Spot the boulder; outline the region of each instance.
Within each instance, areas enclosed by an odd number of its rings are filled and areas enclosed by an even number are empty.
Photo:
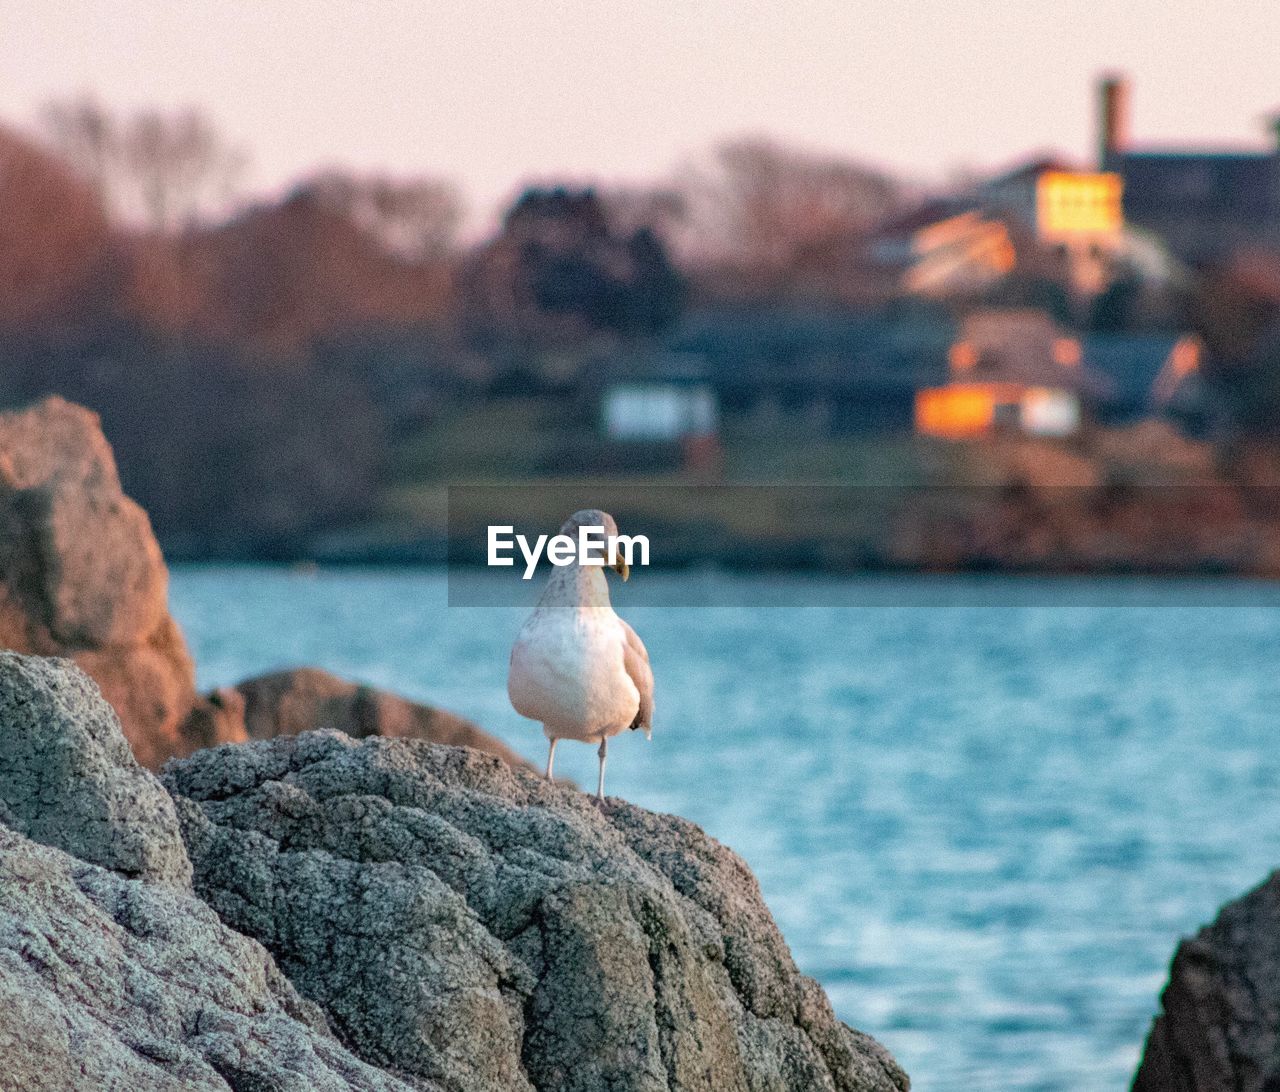
[[[1162,1011],[1154,1020],[1133,1086],[1134,1092],[1270,1092],[1280,1087],[1280,873],[1274,873],[1261,886],[1222,908],[1214,922],[1178,945],[1161,1002]]]
[[[411,1086],[354,1058],[327,1031],[322,1014],[298,995],[260,945],[226,927],[212,910],[190,894],[124,877],[0,827],[0,1089],[27,1092],[114,1089],[148,1092],[271,1090],[302,1092],[356,1089],[410,1092]]]
[[[192,660],[167,608],[167,570],[145,512],[122,492],[112,453],[96,414],[54,396],[24,411],[0,414],[0,645],[21,652],[72,657],[96,679],[118,713],[139,761],[154,768],[170,755],[193,750],[179,730],[196,699]]]
[[[358,1060],[332,1038],[321,1011],[298,995],[260,944],[229,929],[190,889],[191,868],[180,835],[173,801],[154,776],[137,765],[112,710],[91,680],[70,662],[0,652],[0,1059],[0,1089],[28,1092],[65,1092],[72,1089],[329,1090],[360,1089],[408,1092],[411,1086]]]
[[[140,767],[121,731],[120,722],[91,679],[69,661],[25,656],[0,650],[0,822],[23,835],[129,877],[156,881],[190,890],[191,871],[171,798],[154,776]]]
[[[341,1041],[365,1061],[454,1092],[737,1090],[903,1092],[909,1081],[882,1046],[837,1021],[820,986],[799,973],[745,863],[690,823],[613,800],[598,808],[589,797],[476,750],[373,736],[357,742],[337,732],[323,731],[207,750],[167,765],[163,780],[175,798],[199,895],[233,928],[262,942],[301,994],[321,1007]]]
[[[500,741],[463,717],[431,706],[416,703],[377,688],[351,682],[316,668],[297,668],[256,677],[212,692],[194,712],[183,732],[191,739],[201,739],[205,745],[245,738],[266,739],[324,728],[334,729],[354,738],[376,736],[427,740],[431,742],[471,747],[497,756],[512,765],[527,766],[526,761]]]

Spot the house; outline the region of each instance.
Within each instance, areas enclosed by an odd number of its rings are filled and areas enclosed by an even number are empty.
[[[718,406],[715,393],[706,382],[679,382],[666,379],[636,379],[613,382],[604,391],[601,410],[603,430],[608,439],[621,442],[640,441],[675,442],[690,437],[714,436],[718,429]]]
[[[718,474],[723,460],[719,435],[720,413],[718,395],[708,379],[704,360],[695,354],[643,351],[607,362],[599,388],[600,427],[606,444],[626,449],[634,455],[643,453],[645,464],[653,469],[665,465],[699,473]]]
[[[1123,242],[1122,179],[1113,172],[1081,170],[1055,158],[1037,158],[982,183],[976,195],[986,210],[1014,215],[1032,233],[1037,247],[1055,259],[1065,282],[1077,297],[1094,297],[1106,287]]]
[[[872,257],[883,268],[894,272],[901,289],[914,296],[941,298],[978,295],[1001,281],[1016,265],[1016,250],[1007,225],[958,200],[932,200],[882,228],[872,245]]]
[[[717,396],[721,412],[765,429],[792,428],[810,434],[837,436],[863,432],[909,431],[912,425],[915,392],[920,386],[939,383],[946,377],[946,349],[955,335],[952,321],[922,308],[893,315],[863,315],[840,311],[801,311],[793,309],[721,308],[692,313],[671,336],[668,345],[675,352],[694,355],[705,361],[707,379]]]
[[[1105,76],[1099,89],[1099,168],[1122,179],[1124,215],[1129,222],[1160,235],[1180,259],[1196,264],[1212,260],[1241,245],[1280,242],[1280,119],[1272,121],[1273,137],[1271,147],[1251,149],[1229,148],[1156,148],[1131,145],[1128,134],[1129,82],[1121,76]]]
[[[1018,269],[1060,281],[1077,300],[1090,300],[1107,286],[1126,244],[1119,177],[1113,173],[1081,170],[1055,158],[1036,158],[984,181],[965,193],[930,201],[883,228],[871,248],[874,259],[896,272],[901,290],[911,295],[939,298],[979,297]]]
[[[948,352],[949,376],[944,383],[918,390],[915,399],[914,427],[918,434],[950,439],[972,438],[1007,429],[1034,436],[1069,437],[1080,428],[1086,404],[1106,390],[1106,380],[1084,362],[1080,341],[1064,333],[1048,315],[1037,310],[1012,308],[979,310],[967,316]]]
[[[1106,389],[1093,403],[1094,416],[1104,424],[1127,424],[1146,417],[1169,415],[1186,419],[1195,418],[1202,412],[1203,388],[1201,377],[1204,349],[1199,337],[1189,333],[1158,332],[1154,333],[1090,333],[1082,341],[1083,358],[1089,367],[1106,379]]]

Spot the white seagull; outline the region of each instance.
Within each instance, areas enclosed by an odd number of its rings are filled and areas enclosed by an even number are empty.
[[[603,800],[608,739],[627,729],[643,729],[650,739],[653,709],[653,677],[646,648],[630,625],[613,611],[603,565],[568,565],[555,567],[536,609],[522,627],[511,652],[507,693],[517,713],[541,723],[550,742],[546,775],[551,780],[556,745],[560,738],[599,743],[598,799]],[[613,517],[599,510],[582,510],[569,517],[559,532],[577,539],[580,527],[603,527],[607,542],[619,534]],[[613,566],[625,582],[629,575],[627,562],[620,555]]]

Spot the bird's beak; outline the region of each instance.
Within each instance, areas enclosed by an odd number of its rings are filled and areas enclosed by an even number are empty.
[[[629,579],[630,568],[624,557],[619,555],[614,565],[614,569],[621,577],[624,582]]]

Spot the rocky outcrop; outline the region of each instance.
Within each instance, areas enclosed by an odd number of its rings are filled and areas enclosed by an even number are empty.
[[[154,776],[139,766],[121,732],[119,721],[93,682],[69,662],[0,652],[0,823],[36,841],[55,846],[87,862],[97,864],[128,877],[158,881],[189,889],[191,872],[171,798]]]
[[[92,682],[69,662],[0,654],[0,1060],[0,1091],[65,1092],[72,1090],[328,1090],[359,1089],[409,1092],[410,1085],[357,1059],[331,1036],[321,1010],[298,995],[260,944],[228,928],[188,887],[191,870],[179,835],[173,802],[154,777],[137,766],[113,713]]]
[[[199,893],[231,927],[263,942],[301,994],[321,1006],[341,1040],[366,1061],[455,1092],[729,1090],[902,1090],[907,1078],[880,1045],[836,1021],[821,987],[799,973],[743,861],[689,823],[612,800],[601,810],[583,795],[473,750],[374,737],[358,743],[331,731],[200,752],[166,767],[165,782],[175,797]]]
[[[260,945],[226,927],[212,910],[190,894],[124,877],[36,843],[0,825],[0,1088],[9,1092],[73,1092],[107,1089],[153,1092],[188,1090],[404,1090],[411,1086],[358,1060],[330,1036],[320,1012],[296,993]]]
[[[495,755],[512,765],[528,765],[517,753],[470,721],[447,711],[415,702],[372,687],[351,682],[315,668],[298,668],[264,675],[213,691],[194,711],[183,732],[190,738],[204,738],[208,744],[245,739],[266,739],[324,728],[334,729],[357,739],[372,736],[418,739],[458,746],[466,746]]]
[[[223,746],[168,764],[162,782],[137,765],[97,687],[70,662],[2,653],[0,662],[0,1090],[137,1089],[416,1089],[420,1092],[671,1092],[675,1090],[803,1092],[904,1092],[908,1080],[881,1046],[837,1021],[820,986],[798,972],[745,864],[690,823],[611,800],[606,805],[475,749],[372,736],[360,742],[331,730]]]
[[[112,453],[95,414],[54,396],[23,412],[0,414],[0,646],[22,652],[71,657],[95,679],[119,716],[139,761],[154,767],[170,755],[192,750],[179,731],[195,700],[194,670],[182,636],[167,609],[167,571],[145,512],[122,492]]]
[[[1162,1010],[1153,1023],[1133,1088],[1134,1092],[1271,1092],[1280,1087],[1280,873],[1273,874],[1264,884],[1223,908],[1214,922],[1178,946],[1162,998]]]

